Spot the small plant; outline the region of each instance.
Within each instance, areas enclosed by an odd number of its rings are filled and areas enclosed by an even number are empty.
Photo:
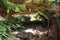
[[[11,10],[15,12],[21,12],[21,10],[27,10],[26,5],[24,4],[16,4],[12,2],[11,2],[8,0],[3,0],[1,1],[5,7],[7,11],[8,14]]]
[[[7,33],[15,30],[17,30],[17,28],[24,28],[22,24],[15,23],[16,21],[16,19],[12,17],[11,17],[9,18],[4,21],[0,20],[0,40],[4,40],[2,39],[7,38],[9,40],[19,40],[19,38],[16,38],[15,36],[11,36]]]

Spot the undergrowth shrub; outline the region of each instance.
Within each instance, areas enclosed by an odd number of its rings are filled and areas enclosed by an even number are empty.
[[[2,39],[7,38],[9,40],[19,40],[19,38],[17,38],[14,36],[9,35],[8,32],[16,31],[18,27],[19,28],[23,28],[25,27],[21,24],[15,23],[16,21],[14,17],[11,17],[9,18],[4,21],[0,20],[0,40],[4,40]]]

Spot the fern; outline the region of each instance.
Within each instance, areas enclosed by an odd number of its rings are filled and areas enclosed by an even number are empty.
[[[0,20],[0,40],[3,40],[4,38],[8,38],[8,40],[15,40],[13,39],[18,40],[20,39],[18,38],[17,38],[14,36],[7,35],[9,34],[7,33],[15,30],[17,30],[17,28],[23,28],[23,26],[21,24],[15,23],[17,20],[15,18],[11,17],[9,18],[4,21]]]
[[[11,10],[15,12],[21,12],[21,10],[26,10],[26,5],[23,4],[19,4],[19,5],[9,1],[9,0],[2,0],[1,2],[3,3],[7,11],[8,14]],[[20,5],[20,6],[19,6]]]
[[[27,8],[25,4],[18,4],[18,6],[19,6],[21,10],[27,10]]]

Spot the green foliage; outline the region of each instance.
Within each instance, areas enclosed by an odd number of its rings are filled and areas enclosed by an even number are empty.
[[[3,21],[0,21],[0,40],[2,40],[3,35],[5,38],[7,33],[5,32],[7,31],[5,27],[2,26],[4,26]]]
[[[20,8],[22,10],[27,10],[27,8],[25,4],[17,4]]]
[[[20,39],[14,36],[9,36],[8,40],[20,40]]]
[[[24,28],[20,21],[17,20],[17,19],[13,17],[9,17],[5,22],[6,25],[10,26],[6,28],[10,29],[8,28],[10,27],[11,28],[12,28],[16,30],[18,28]],[[18,24],[18,22],[19,22],[19,23]]]
[[[2,0],[1,2],[3,3],[7,11],[8,14],[11,10],[15,12],[21,12],[21,10],[26,10],[27,9],[25,4],[16,4],[12,2],[11,2],[8,0]]]
[[[17,21],[14,17],[11,17],[9,18],[4,21],[0,20],[0,40],[4,39],[2,38],[4,37],[9,39],[7,40],[19,40],[19,39],[13,36],[9,36],[7,32],[11,32],[12,31],[17,30],[17,28],[25,28],[21,25],[23,24],[14,23]]]

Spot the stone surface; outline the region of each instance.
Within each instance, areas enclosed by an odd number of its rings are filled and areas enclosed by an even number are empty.
[[[44,31],[42,32],[38,30],[30,29],[27,29],[23,30],[18,32],[18,31],[8,33],[11,35],[16,35],[14,36],[18,37],[22,39],[26,39],[27,37],[27,39],[31,38],[35,40],[36,38],[36,40],[40,37],[43,37],[43,35],[47,34],[47,31]]]

